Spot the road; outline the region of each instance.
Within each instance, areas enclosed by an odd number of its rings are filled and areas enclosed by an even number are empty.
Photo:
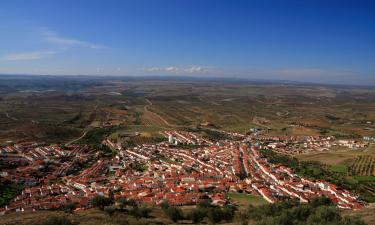
[[[148,107],[152,106],[153,105],[151,101],[146,98],[145,100],[149,104],[144,106],[144,111],[147,113],[149,113],[156,117],[163,122],[166,126],[171,127],[177,127],[177,125],[170,124],[170,123],[161,116],[158,114],[149,110]]]
[[[88,131],[85,131],[82,136],[79,137],[65,144],[68,145],[69,145],[83,138],[84,136],[85,138],[85,134],[86,135]]]

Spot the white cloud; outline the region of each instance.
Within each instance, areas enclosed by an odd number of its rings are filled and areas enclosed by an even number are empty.
[[[212,67],[204,66],[193,65],[189,66],[175,66],[159,67],[155,67],[145,68],[142,70],[149,72],[156,72],[175,73],[186,73],[190,74],[199,73],[203,73],[211,71]]]
[[[0,57],[0,61],[25,61],[34,60],[51,57],[57,53],[56,51],[35,51],[31,52],[26,52],[10,54]]]
[[[106,47],[102,45],[96,44],[90,42],[78,40],[78,39],[63,37],[61,36],[57,33],[52,31],[47,28],[40,28],[43,39],[44,40],[50,43],[67,46],[77,46],[95,49],[106,48]]]
[[[186,72],[193,73],[205,72],[206,71],[210,68],[206,67],[198,66],[192,66],[190,67],[185,69]]]

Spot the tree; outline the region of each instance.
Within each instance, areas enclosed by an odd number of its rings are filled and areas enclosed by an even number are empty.
[[[68,218],[64,217],[58,217],[54,216],[49,218],[40,225],[74,225]]]
[[[332,205],[332,201],[328,198],[324,196],[322,196],[320,197],[314,198],[310,203],[310,204],[312,207],[325,206],[330,206]]]
[[[161,207],[163,211],[169,208],[170,206],[168,202],[167,201],[163,201],[160,205],[160,207]]]
[[[233,206],[225,206],[222,210],[223,218],[225,221],[230,222],[232,221],[235,214],[235,212],[236,208]]]
[[[257,225],[298,225],[302,224],[307,225],[318,225],[323,224],[328,225],[347,225],[351,224],[356,225],[366,225],[363,221],[357,218],[347,217],[342,218],[337,208],[333,206],[331,201],[325,197],[320,197],[312,200],[307,204],[302,204],[295,200],[293,200],[255,207],[251,205],[245,215],[239,215],[244,219],[240,220],[245,223],[250,219]],[[214,218],[215,214],[212,214],[212,218]],[[225,212],[224,215],[223,219],[225,219]],[[226,211],[224,207],[223,212]]]
[[[138,206],[137,202],[133,199],[128,199],[127,205],[133,207],[133,208]]]
[[[212,206],[212,200],[210,199],[205,199],[201,200],[198,204],[198,207],[201,208],[208,208]]]
[[[207,215],[207,211],[204,209],[202,209],[196,208],[191,211],[190,210],[189,217],[192,221],[195,224],[200,223]]]
[[[176,207],[170,206],[164,210],[164,212],[173,222],[177,222],[178,220],[183,219],[183,214],[181,209]]]
[[[308,224],[327,224],[331,222],[339,221],[341,220],[339,212],[336,209],[336,208],[324,206],[320,206],[314,210],[313,214],[311,214],[307,220]]]
[[[107,207],[105,207],[104,210],[110,217],[115,213],[116,209],[115,207],[109,206]]]
[[[130,212],[131,215],[137,218],[147,218],[151,216],[148,214],[150,214],[152,210],[151,209],[146,207],[142,207],[140,208],[136,206],[136,207],[133,208]]]
[[[64,206],[63,205],[63,210],[68,213],[73,213],[74,209],[76,209],[77,203],[78,202],[71,202],[69,203]]]
[[[210,222],[215,224],[216,223],[220,222],[223,218],[223,214],[221,209],[216,207],[215,207],[208,209],[208,215],[207,213],[208,218],[210,221]]]
[[[119,205],[120,209],[123,210],[125,209],[128,204],[128,200],[125,198],[121,198],[116,201],[120,204]]]
[[[98,207],[100,210],[104,210],[104,207],[110,205],[110,199],[100,195],[99,195],[95,197],[91,200],[91,202],[94,207]]]
[[[357,218],[354,218],[352,217],[347,216],[343,218],[341,225],[365,225],[367,224],[363,221]]]

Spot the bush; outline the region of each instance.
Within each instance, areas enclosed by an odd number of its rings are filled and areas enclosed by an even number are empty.
[[[232,221],[235,215],[235,210],[237,209],[233,206],[225,206],[222,210],[222,217],[225,221],[230,222]]]
[[[152,210],[150,208],[144,207],[138,208],[140,207],[135,207],[130,211],[130,215],[131,215],[137,218],[148,218],[150,217],[149,213],[150,214]]]
[[[207,215],[207,210],[203,209],[196,208],[191,211],[190,211],[189,215],[189,219],[195,224],[200,223]]]
[[[201,200],[198,204],[198,206],[197,204],[198,208],[208,208],[212,206],[212,200],[210,199],[203,199],[205,200]]]
[[[115,207],[109,206],[107,207],[105,207],[104,210],[110,217],[115,213],[116,209]]]
[[[51,217],[49,218],[40,225],[74,225],[68,218],[62,217]]]
[[[138,206],[137,202],[136,201],[132,199],[121,198],[116,201],[120,204],[119,205],[120,209],[123,210],[128,206],[134,207],[133,208]]]
[[[170,206],[164,210],[164,212],[173,222],[177,222],[178,220],[183,219],[183,214],[181,209],[176,207]]]
[[[165,201],[161,203],[160,206],[163,211],[169,208],[170,206],[168,202],[166,201]]]
[[[302,224],[309,225],[318,225],[322,224],[339,225],[347,225],[351,224],[360,225],[364,225],[364,222],[356,218],[348,217],[342,218],[338,210],[334,207],[329,199],[325,197],[320,197],[315,199],[314,199],[308,204],[301,204],[297,201],[293,200],[255,207],[254,206],[250,206],[246,215],[242,215],[242,221],[246,222],[249,219],[256,221],[255,225],[268,225],[272,224],[283,225],[298,225]]]
[[[74,209],[76,209],[77,203],[78,202],[71,202],[65,205],[61,208],[64,212],[71,213],[73,213]]]
[[[104,207],[109,205],[111,204],[111,200],[109,198],[102,196],[99,195],[97,196],[93,198],[92,198],[91,202],[94,207],[98,207],[100,210],[104,210]]]
[[[208,218],[209,219],[211,223],[217,223],[221,221],[222,219],[223,221],[223,214],[221,209],[219,208],[214,207],[209,209],[207,214]]]

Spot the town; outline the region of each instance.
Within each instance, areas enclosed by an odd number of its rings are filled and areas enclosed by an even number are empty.
[[[338,208],[356,210],[365,206],[359,195],[322,180],[314,180],[301,177],[290,168],[283,165],[271,163],[261,152],[265,149],[273,149],[277,152],[289,154],[291,152],[321,151],[333,145],[344,145],[349,148],[365,146],[367,143],[358,143],[348,140],[336,140],[332,137],[320,137],[288,138],[282,137],[266,138],[260,135],[244,135],[236,133],[225,133],[229,139],[217,140],[210,140],[193,132],[181,131],[165,131],[160,133],[168,140],[155,144],[144,144],[133,147],[123,147],[121,143],[107,138],[102,143],[116,153],[110,156],[104,156],[85,145],[72,144],[63,146],[28,143],[9,145],[0,149],[0,161],[7,165],[0,173],[0,180],[24,185],[22,192],[0,211],[2,215],[14,212],[23,212],[58,208],[73,202],[80,209],[92,208],[91,199],[98,195],[107,196],[112,195],[114,199],[132,199],[141,204],[159,205],[164,202],[177,206],[194,205],[205,199],[210,199],[214,205],[223,206],[232,203],[226,194],[232,192],[248,193],[261,196],[267,201],[271,203],[293,198],[305,203],[317,196],[327,196]]]

